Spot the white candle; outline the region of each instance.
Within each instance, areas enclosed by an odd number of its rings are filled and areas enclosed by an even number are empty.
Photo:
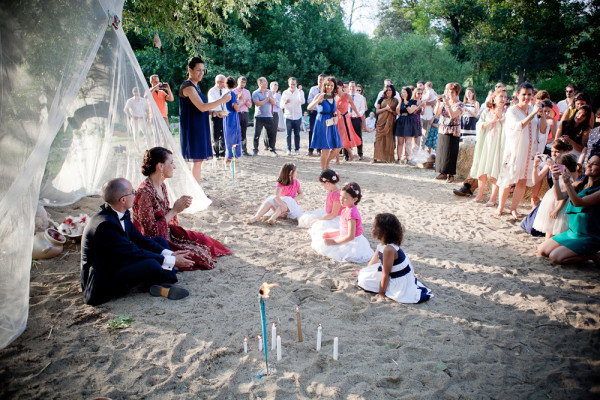
[[[320,351],[321,347],[322,333],[322,326],[320,323],[318,326],[317,339],[316,351]]]
[[[281,351],[282,353],[281,344],[281,339],[280,335],[277,335],[277,360],[281,360],[282,358],[282,356]]]
[[[338,337],[336,337],[334,338],[333,351],[333,358],[334,360],[338,360]]]
[[[258,339],[258,348],[259,352],[262,352],[263,350],[263,343],[262,338],[259,334]]]
[[[272,348],[270,349],[275,350],[276,348],[276,335],[277,337],[276,330],[276,326],[274,322],[272,325]]]
[[[244,338],[243,347],[244,345],[244,353],[248,353],[248,347],[247,338]]]

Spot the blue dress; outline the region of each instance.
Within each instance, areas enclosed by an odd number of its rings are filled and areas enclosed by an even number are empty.
[[[227,117],[225,117],[224,124],[224,136],[226,151],[226,159],[232,159],[233,157],[232,145],[236,145],[235,150],[235,157],[238,158],[241,156],[241,130],[239,117],[239,113],[234,109],[233,104],[237,104],[237,98],[234,92],[230,90],[231,100],[226,103],[226,108],[229,113]]]
[[[417,126],[416,120],[413,114],[409,114],[407,108],[413,106],[417,106],[417,101],[411,98],[406,105],[403,100],[400,104],[400,112],[399,116],[397,120],[395,129],[394,136],[399,137],[415,137],[419,136],[420,132]]]
[[[334,99],[332,104],[327,100],[323,100],[323,102],[316,106],[317,115],[315,122],[311,144],[310,148],[317,149],[332,149],[341,148],[342,146],[340,135],[336,123],[330,126],[326,126],[326,120],[332,118],[333,114],[336,110],[336,104]]]
[[[206,103],[206,99],[198,86],[194,85],[191,81],[187,80],[182,83],[179,90],[180,124],[180,144],[183,157],[189,161],[199,161],[213,158],[210,133],[209,116],[209,111],[202,112],[193,104],[189,98],[183,95],[183,90],[188,87],[193,86],[204,103]]]

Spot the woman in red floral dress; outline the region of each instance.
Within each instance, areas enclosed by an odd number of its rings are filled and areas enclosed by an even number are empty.
[[[231,254],[229,250],[219,242],[199,232],[183,229],[178,222],[177,215],[191,205],[192,198],[188,196],[183,196],[176,200],[171,209],[164,180],[172,177],[175,167],[171,151],[161,147],[155,147],[146,151],[142,168],[142,174],[148,178],[141,183],[137,190],[133,207],[133,223],[140,232],[149,237],[155,237],[159,236],[165,238],[169,243],[171,250],[188,250],[192,252],[192,258],[196,264],[189,270],[202,269],[214,269],[216,256]]]

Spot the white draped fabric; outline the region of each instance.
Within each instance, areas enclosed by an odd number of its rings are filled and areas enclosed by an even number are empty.
[[[193,178],[148,89],[148,85],[119,22],[115,23],[114,14],[121,20],[123,0],[23,0],[4,3],[0,10],[0,183],[0,275],[0,348],[5,347],[23,332],[27,323],[30,273],[35,211],[39,200],[46,205],[68,205],[87,195],[99,194],[102,183],[110,178],[125,177],[136,187],[143,179],[140,169],[144,151],[149,147],[160,145],[174,150],[178,173],[168,184],[169,196],[174,199],[185,193],[194,197],[190,213],[207,208],[210,202]],[[142,120],[129,120],[123,109],[135,86],[147,105],[147,117]]]

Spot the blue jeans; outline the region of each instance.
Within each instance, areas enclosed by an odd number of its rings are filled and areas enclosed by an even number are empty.
[[[295,151],[299,151],[300,143],[300,129],[302,118],[295,120],[286,119],[287,137],[287,147],[288,151],[291,151],[291,140],[292,130],[294,133],[294,137]]]

